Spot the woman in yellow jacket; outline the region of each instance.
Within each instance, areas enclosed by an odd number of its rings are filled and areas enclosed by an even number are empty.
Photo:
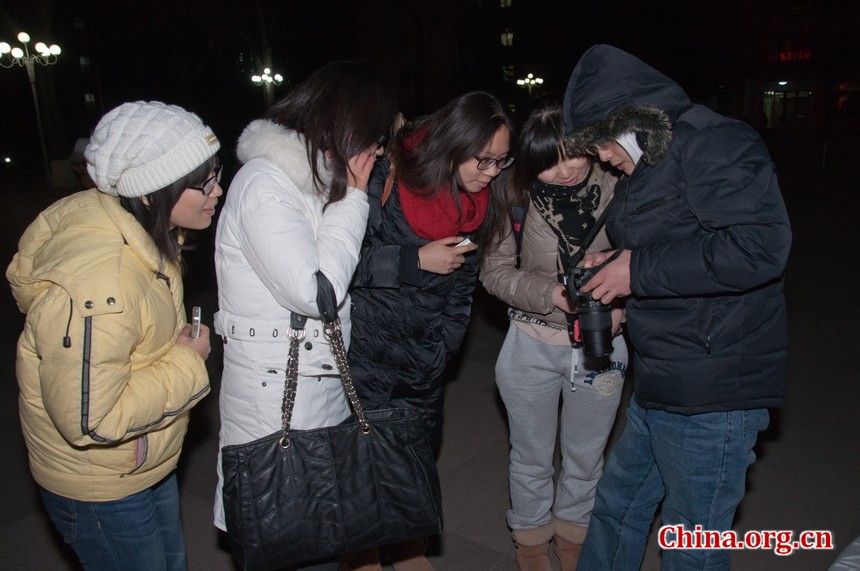
[[[97,187],[63,198],[41,213],[25,232],[6,274],[20,308],[28,317],[16,351],[20,417],[32,471],[51,519],[86,569],[158,570],[186,568],[175,473],[191,408],[210,391],[204,362],[210,350],[208,329],[202,325],[199,337],[193,338],[185,317],[180,262],[184,229],[208,228],[221,192],[217,137],[197,116],[178,107],[156,102],[125,103],[107,114],[96,127],[85,153],[88,171]]]

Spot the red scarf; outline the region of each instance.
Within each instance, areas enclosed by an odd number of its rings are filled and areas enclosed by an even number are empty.
[[[419,237],[435,241],[444,238],[466,234],[476,231],[483,221],[488,207],[490,189],[487,187],[476,193],[460,191],[459,195],[462,212],[458,212],[457,206],[450,191],[450,187],[443,188],[431,196],[416,193],[401,181],[399,185],[399,196],[404,217],[411,228]]]
[[[485,216],[489,200],[489,186],[476,193],[459,191],[460,208],[459,212],[449,186],[442,187],[436,193],[418,192],[399,180],[399,193],[402,210],[407,223],[419,237],[431,240],[436,240],[473,232],[479,228]],[[408,134],[404,143],[405,150],[409,153],[414,153],[424,140],[429,128],[425,125]]]

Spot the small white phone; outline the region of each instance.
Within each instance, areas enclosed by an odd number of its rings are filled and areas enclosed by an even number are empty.
[[[454,247],[459,247],[467,245],[472,243],[472,242],[468,237],[463,240],[455,245]]]
[[[191,338],[198,339],[200,335],[201,315],[201,306],[194,306],[192,310],[191,325]]]

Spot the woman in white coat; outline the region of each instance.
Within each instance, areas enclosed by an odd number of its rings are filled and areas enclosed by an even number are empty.
[[[338,424],[351,413],[328,341],[324,338],[316,302],[316,271],[321,270],[334,286],[345,339],[348,344],[350,328],[348,287],[358,260],[369,211],[366,190],[370,172],[389,134],[395,111],[395,102],[368,66],[355,62],[335,62],[322,67],[270,110],[267,118],[251,122],[240,137],[236,154],[244,164],[232,181],[217,229],[215,260],[218,283],[219,310],[214,325],[224,344],[224,364],[220,396],[220,447],[249,442],[279,430],[288,344],[287,332],[292,312],[309,316],[299,358],[299,376],[292,427],[306,429]],[[218,472],[219,480],[215,501],[215,525],[225,531],[221,491],[222,477],[219,453]]]

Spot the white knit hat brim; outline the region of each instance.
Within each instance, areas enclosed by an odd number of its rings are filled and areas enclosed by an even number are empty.
[[[85,152],[87,169],[100,191],[116,196],[133,197],[144,196],[161,189],[189,174],[216,154],[221,147],[217,137],[196,115],[179,107],[158,102],[141,102],[123,104],[106,114],[95,129]]]

